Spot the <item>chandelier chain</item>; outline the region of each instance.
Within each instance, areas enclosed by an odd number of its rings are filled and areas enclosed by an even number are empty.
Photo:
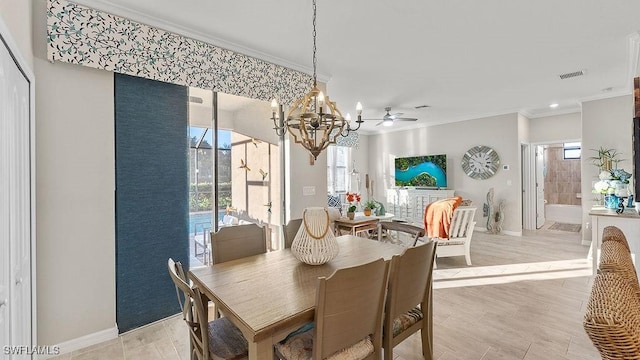
[[[313,30],[312,34],[313,38],[313,74],[314,86],[318,85],[317,84],[317,71],[316,73],[317,64],[316,51],[317,53],[316,40],[316,0],[313,0]]]

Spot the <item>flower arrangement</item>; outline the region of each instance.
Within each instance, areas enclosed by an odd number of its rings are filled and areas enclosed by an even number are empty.
[[[600,172],[598,176],[599,180],[593,184],[593,188],[592,192],[595,194],[610,195],[615,195],[619,197],[624,197],[628,196],[628,185],[631,174],[622,169],[618,169],[618,163],[623,160],[618,158],[620,154],[615,149],[601,148],[591,150],[596,152],[596,156],[589,157],[593,164],[599,168]]]
[[[628,185],[631,174],[622,169],[616,169],[612,170],[604,170],[599,173],[599,181],[595,182],[593,186],[594,188],[593,193],[600,194],[609,195],[613,194],[619,197],[624,197],[628,196]]]
[[[348,211],[349,212],[355,212],[357,208],[357,203],[359,203],[361,199],[361,198],[360,194],[347,192],[346,195],[346,199],[349,204]]]

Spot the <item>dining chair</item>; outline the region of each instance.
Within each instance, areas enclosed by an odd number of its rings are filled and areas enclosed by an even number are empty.
[[[413,237],[413,241],[411,246],[416,246],[418,239],[425,236],[425,232],[424,228],[413,225],[407,223],[394,221],[382,221],[378,223],[377,235],[378,233],[378,241],[383,241],[383,233],[385,233],[390,239],[390,235],[389,231],[396,231],[398,234],[398,240],[401,244],[400,235],[399,233],[403,233]]]
[[[283,234],[284,238],[284,248],[290,248],[300,227],[302,223],[302,218],[294,219],[290,220],[287,224],[283,226],[284,228]]]
[[[627,240],[624,234],[621,229],[615,226],[606,226],[603,230],[602,241],[603,243],[607,241],[613,241],[618,242],[626,248],[628,252],[630,252],[630,248]]]
[[[393,348],[418,330],[421,330],[422,351],[424,359],[429,360],[433,359],[432,293],[432,274],[435,255],[436,241],[429,241],[428,243],[408,248],[400,255],[394,256],[391,261],[388,290],[386,299],[383,344],[385,360],[393,359]]]
[[[244,225],[231,226],[221,228],[216,232],[211,233],[212,255],[212,264],[216,264],[267,252],[266,243],[266,231],[265,227],[254,224],[246,224]]]
[[[248,358],[248,344],[241,331],[226,318],[219,318],[209,322],[205,315],[203,297],[198,288],[189,285],[181,263],[169,258],[167,263],[170,276],[176,287],[176,292],[183,292],[183,302],[181,302],[183,317],[189,329],[191,359],[206,360],[217,358],[228,359],[243,359]]]
[[[290,337],[283,342],[275,345],[276,355],[282,359],[324,359],[332,357],[347,359],[380,359],[382,346],[382,320],[388,273],[388,263],[381,259],[354,267],[338,269],[330,277],[319,277],[316,294],[315,328]]]

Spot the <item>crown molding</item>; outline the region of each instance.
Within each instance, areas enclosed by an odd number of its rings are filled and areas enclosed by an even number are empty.
[[[279,57],[249,48],[245,46],[228,41],[197,30],[174,23],[161,18],[155,17],[133,9],[116,4],[108,0],[73,0],[74,3],[118,16],[180,35],[252,57],[308,74],[313,74],[313,70],[311,67],[298,64]],[[326,83],[331,80],[331,75],[318,73],[317,77],[320,82]]]
[[[610,92],[584,97],[579,99],[580,103],[611,98],[629,95],[633,94],[632,93],[632,88],[630,88],[626,90],[622,90],[614,92]],[[633,80],[633,78],[630,79]]]

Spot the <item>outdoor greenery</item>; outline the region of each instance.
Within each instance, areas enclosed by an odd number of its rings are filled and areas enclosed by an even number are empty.
[[[213,209],[213,183],[201,183],[197,185],[197,192],[196,189],[196,184],[191,183],[190,186],[189,196],[190,200],[189,208],[190,212],[205,211],[209,211]],[[229,182],[218,184],[218,198],[219,204],[218,208],[225,208],[231,205],[231,183]]]

